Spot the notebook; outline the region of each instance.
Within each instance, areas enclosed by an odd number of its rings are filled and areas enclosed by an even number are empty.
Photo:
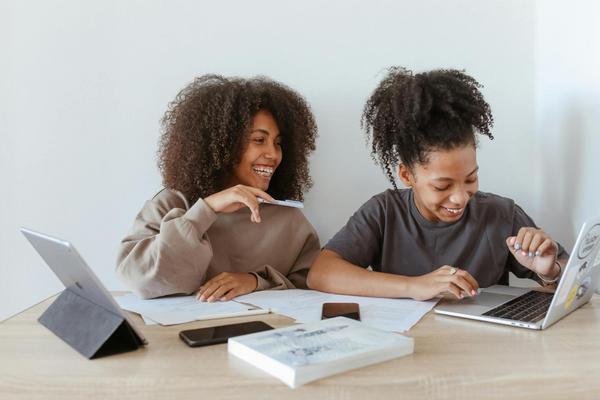
[[[589,301],[597,287],[600,270],[600,259],[599,255],[600,243],[600,216],[588,220],[583,224],[557,289],[554,293],[548,293],[541,290],[536,290],[497,285],[482,290],[478,296],[461,300],[452,300],[444,301],[434,309],[434,313],[532,329],[543,329],[547,328]]]

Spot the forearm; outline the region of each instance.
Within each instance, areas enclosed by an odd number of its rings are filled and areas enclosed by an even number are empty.
[[[310,270],[307,282],[309,287],[316,290],[333,293],[377,297],[399,298],[412,297],[410,293],[409,278],[405,276],[371,271],[355,265],[345,260],[334,251],[324,250],[317,258]]]
[[[257,286],[255,290],[259,291],[262,290],[268,290],[291,289],[296,287],[288,278],[288,277],[279,271],[275,268],[269,265],[265,265],[258,269],[249,273],[255,276],[257,280]]]
[[[147,238],[135,243],[123,243],[116,270],[117,275],[126,285],[132,291],[141,298],[151,298],[180,293],[188,294],[196,290],[204,280],[208,266],[212,257],[212,252],[208,244],[193,247],[180,244],[172,246],[159,235],[152,238]]]
[[[137,295],[143,298],[150,298],[179,293],[190,293],[196,290],[203,282],[213,254],[211,245],[205,232],[214,219],[210,213],[204,218],[199,218],[199,214],[206,211],[192,209],[186,213],[183,209],[172,209],[164,216],[150,214],[151,210],[137,218],[131,233],[121,243],[118,256],[116,272],[120,279]]]

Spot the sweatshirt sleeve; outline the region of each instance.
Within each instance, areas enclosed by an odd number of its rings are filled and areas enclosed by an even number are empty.
[[[251,273],[257,278],[257,287],[255,291],[271,289],[282,289],[307,288],[306,280],[309,269],[320,251],[320,242],[317,234],[312,226],[302,214],[302,220],[301,225],[297,232],[296,237],[301,240],[300,250],[293,264],[286,275],[276,268],[270,265],[265,265]],[[288,250],[294,247],[289,245]]]
[[[198,289],[204,280],[213,254],[206,232],[216,219],[216,213],[201,199],[188,209],[186,200],[181,195],[165,190],[146,203],[136,218],[129,234],[122,240],[119,248],[116,271],[119,278],[137,295],[142,298],[151,298],[180,293],[188,294]]]

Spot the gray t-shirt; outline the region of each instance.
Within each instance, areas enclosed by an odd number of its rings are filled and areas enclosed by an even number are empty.
[[[365,268],[371,266],[376,271],[408,276],[418,276],[431,272],[444,265],[451,265],[468,271],[483,288],[496,284],[508,284],[508,270],[519,277],[540,280],[535,273],[519,264],[509,251],[505,242],[507,237],[516,235],[521,227],[536,227],[534,222],[513,200],[489,193],[477,192],[470,200],[461,219],[452,223],[430,221],[424,218],[415,206],[411,189],[388,190],[371,198],[352,216],[344,227],[328,242],[324,248],[335,252],[351,263]],[[569,256],[559,243],[559,259]]]

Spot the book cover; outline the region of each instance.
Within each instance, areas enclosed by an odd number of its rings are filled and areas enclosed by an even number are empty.
[[[365,326],[361,322],[343,317],[339,317],[312,323],[297,325],[231,338],[228,342],[228,352],[276,377],[292,388],[331,375],[410,354],[414,352],[414,340],[395,333],[383,331]]]

